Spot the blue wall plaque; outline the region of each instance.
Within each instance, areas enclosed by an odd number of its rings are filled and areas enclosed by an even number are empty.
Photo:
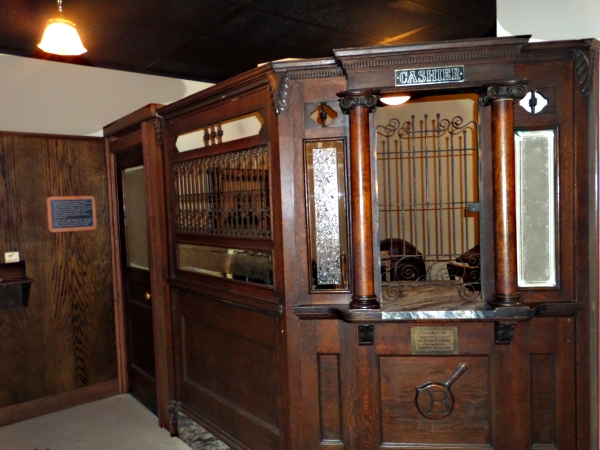
[[[77,197],[50,197],[47,199],[48,217],[49,230],[53,232],[92,230],[96,228],[96,222],[95,199],[91,196],[79,196]]]

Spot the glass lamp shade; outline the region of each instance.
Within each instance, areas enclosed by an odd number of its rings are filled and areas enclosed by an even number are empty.
[[[406,102],[410,99],[410,96],[406,95],[402,95],[398,96],[380,97],[381,102],[385,104],[390,106],[394,106],[402,104]]]
[[[39,48],[48,53],[60,55],[80,55],[88,51],[83,45],[81,40],[75,28],[75,24],[65,19],[50,19],[44,33],[41,41],[38,45]]]

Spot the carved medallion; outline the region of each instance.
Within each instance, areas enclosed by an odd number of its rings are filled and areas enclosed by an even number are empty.
[[[452,384],[462,375],[467,368],[466,364],[462,364],[450,378],[446,383],[430,382],[426,383],[416,388],[416,396],[415,400],[417,408],[424,417],[431,420],[437,420],[445,418],[452,412],[454,404],[454,398],[451,389]]]

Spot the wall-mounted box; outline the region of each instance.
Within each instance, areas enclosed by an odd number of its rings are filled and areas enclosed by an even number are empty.
[[[0,264],[0,309],[5,309],[19,307],[26,307],[28,302],[31,284],[35,281],[26,276],[25,266],[25,262],[21,261],[22,262]]]

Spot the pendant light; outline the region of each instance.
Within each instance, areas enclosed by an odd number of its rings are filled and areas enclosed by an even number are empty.
[[[410,99],[410,95],[400,95],[396,96],[392,96],[382,97],[380,98],[381,102],[385,104],[385,105],[394,106],[400,105],[406,102]]]
[[[45,30],[41,41],[37,46],[47,53],[68,56],[81,55],[87,51],[82,42],[75,28],[75,23],[61,18],[50,19]],[[59,13],[62,15],[62,0],[57,0]]]

